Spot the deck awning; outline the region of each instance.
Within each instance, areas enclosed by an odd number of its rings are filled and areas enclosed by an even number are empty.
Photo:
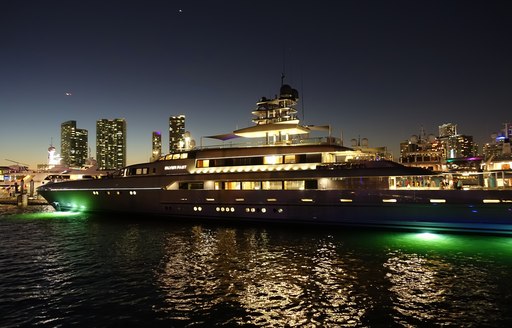
[[[272,124],[263,124],[245,128],[237,130],[233,132],[236,135],[241,137],[252,138],[265,137],[271,135],[287,134],[290,135],[305,134],[311,132],[308,128],[295,123],[291,124],[287,123],[276,123]]]
[[[205,138],[217,139],[223,141],[229,140],[232,139],[241,137],[232,133],[228,133],[226,134],[222,134],[209,136],[205,136]]]

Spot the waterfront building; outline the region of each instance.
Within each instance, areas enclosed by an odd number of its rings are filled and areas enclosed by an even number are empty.
[[[432,134],[426,135],[422,127],[419,135],[414,135],[404,142],[400,143],[400,157],[399,162],[405,165],[426,168],[436,171],[476,171],[481,169],[482,158],[478,156],[478,148],[477,144],[473,142],[472,136],[458,134],[457,129],[457,125],[452,123],[447,123],[439,126],[439,134],[437,138]]]
[[[446,165],[446,170],[455,171],[477,171],[481,169],[482,158],[478,156],[478,145],[473,140],[473,136],[460,134],[458,133],[456,124],[448,123],[439,126],[439,140],[441,144],[442,153],[443,160]]]
[[[88,131],[84,129],[78,129],[76,126],[76,121],[72,120],[61,123],[61,148],[62,164],[72,167],[81,167],[86,163],[88,156]]]
[[[496,159],[507,159],[512,157],[511,150],[510,139],[512,136],[512,123],[505,123],[503,129],[498,133],[493,133],[491,136],[491,142],[486,143],[483,147],[483,151],[484,157],[486,161]]]
[[[462,158],[473,157],[477,155],[475,151],[475,145],[473,141],[473,137],[465,135],[456,135],[452,136],[440,138],[444,152],[444,157],[447,159]]]
[[[442,147],[444,151],[444,155],[443,155],[445,159],[463,158],[473,157],[477,155],[476,146],[473,142],[473,136],[469,136],[457,133],[457,124],[447,123],[439,126],[439,139],[441,142]]]
[[[457,125],[452,123],[446,123],[439,126],[439,138],[443,138],[457,135]]]
[[[102,170],[111,170],[120,168],[126,166],[126,120],[118,118],[116,119],[101,119],[96,122],[96,155],[98,168]]]
[[[473,141],[473,137],[466,135],[462,135],[457,132],[457,124],[447,123],[439,126],[439,140],[446,140],[446,158],[466,157],[473,156],[477,155],[478,151],[478,147]]]
[[[440,140],[432,134],[427,135],[422,127],[419,134],[420,135],[413,135],[407,140],[401,143],[400,144],[400,155],[399,162],[405,165],[415,167],[425,168],[437,171],[443,171],[445,168],[443,157],[443,149]]]
[[[361,151],[363,153],[367,154],[371,154],[377,158],[389,160],[393,160],[393,155],[388,151],[387,147],[383,146],[375,147],[370,147],[368,138],[362,138],[355,139],[354,137],[351,141],[351,148],[355,150]],[[334,138],[331,141],[335,143],[337,142]]]
[[[169,119],[169,151],[170,153],[182,150],[185,144],[184,133],[185,135],[185,115],[181,114],[177,116],[171,116]]]
[[[152,136],[152,153],[150,161],[152,161],[152,162],[157,160],[161,157],[162,153],[162,145],[161,132],[159,131],[153,131]]]
[[[493,133],[491,136],[491,142],[486,143],[483,147],[483,153],[485,160],[485,170],[510,170],[512,166],[512,157],[511,144],[510,140],[512,136],[512,123],[504,123],[504,128],[498,133]]]

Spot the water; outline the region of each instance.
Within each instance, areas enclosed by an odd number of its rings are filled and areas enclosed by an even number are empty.
[[[512,324],[512,238],[508,237],[359,230],[290,227],[262,225],[209,224],[194,222],[173,222],[146,218],[124,219],[67,213],[59,214],[44,206],[33,206],[21,211],[14,206],[0,205],[0,327],[34,326],[51,327],[82,325],[101,327],[127,325],[136,326],[195,327],[227,326],[232,327],[423,327],[441,326],[464,327],[503,327]]]

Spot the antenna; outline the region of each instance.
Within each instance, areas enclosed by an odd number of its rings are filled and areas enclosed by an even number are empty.
[[[422,141],[425,141],[426,137],[425,137],[426,135],[425,130],[423,126],[420,126],[420,135],[419,139]]]
[[[304,123],[306,122],[305,120],[304,103],[304,95],[303,78],[303,72],[301,67],[301,95],[302,93],[301,99],[301,103],[302,119]]]
[[[281,85],[282,87],[284,83],[285,73],[285,68],[286,64],[285,66],[286,53],[286,49],[287,48],[283,47],[283,62],[281,78]]]

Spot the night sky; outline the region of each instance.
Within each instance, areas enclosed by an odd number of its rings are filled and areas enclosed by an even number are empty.
[[[186,114],[186,127],[199,146],[202,136],[225,133],[251,125],[251,113],[261,96],[272,97],[278,94],[283,71],[286,83],[300,91],[299,116],[304,124],[331,125],[334,136],[343,136],[347,146],[352,138],[368,138],[370,147],[387,146],[398,160],[399,144],[424,128],[426,133],[437,135],[439,124],[456,123],[460,134],[473,135],[480,146],[512,119],[512,1],[407,1],[323,0],[285,1],[250,0],[168,1],[145,0],[135,1],[73,1],[30,0],[26,1],[3,1],[0,5],[0,111],[2,115],[0,138],[0,165],[11,165],[8,159],[34,166],[47,161],[47,149],[52,141],[60,153],[60,123],[76,119],[78,128],[89,130],[89,145],[95,158],[95,124],[98,119],[126,118],[127,124],[128,164],[147,161],[151,154],[151,133],[162,130],[164,152],[168,150],[168,116]]]

